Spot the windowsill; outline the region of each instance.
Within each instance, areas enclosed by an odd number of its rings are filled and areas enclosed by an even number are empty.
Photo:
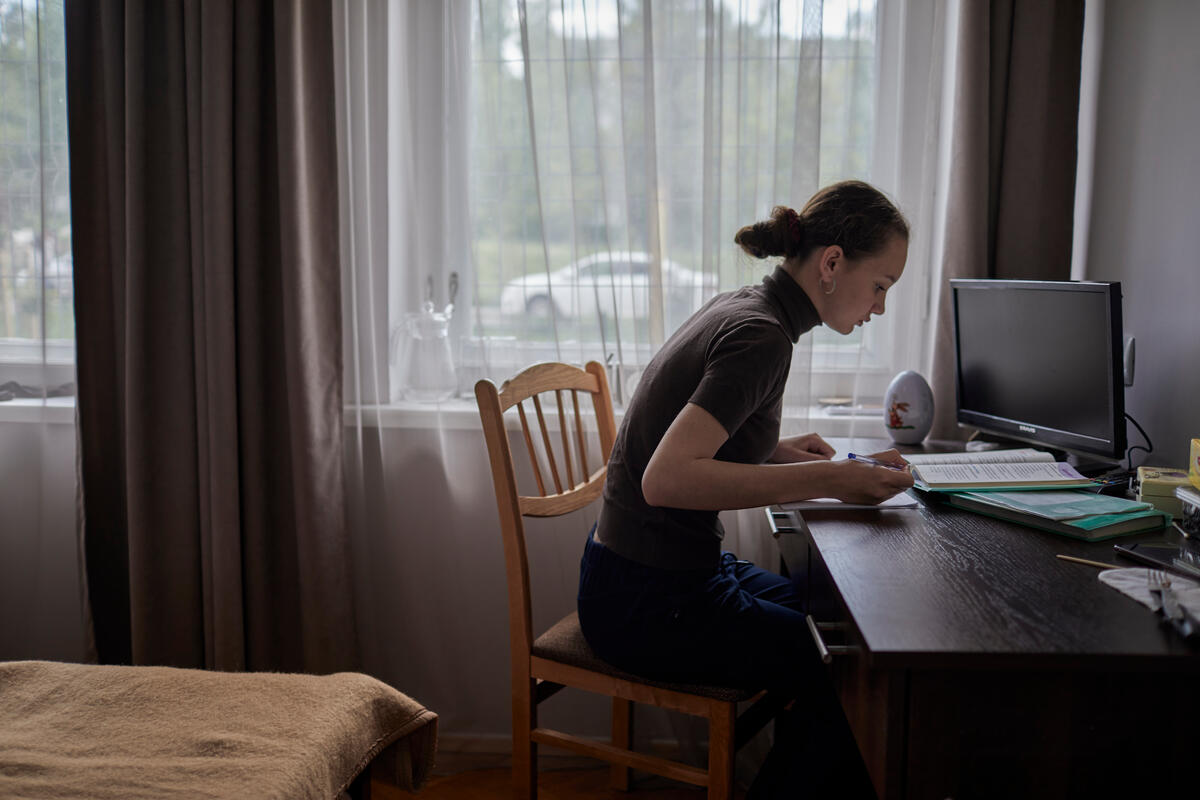
[[[808,411],[808,418],[814,422],[818,421],[847,426],[851,423],[855,423],[857,428],[862,429],[872,425],[878,425],[882,433],[884,429],[883,422],[883,408],[866,413],[841,414],[827,406],[809,406]],[[785,419],[787,414],[785,408]]]
[[[410,429],[480,430],[481,426],[476,401],[462,398],[454,398],[440,403],[424,403],[402,401],[380,405],[345,406],[343,419],[346,426],[356,426],[360,412],[364,427]],[[807,409],[807,417],[810,425],[824,435],[840,436],[852,433],[859,436],[886,435],[881,412],[872,414],[846,416],[831,414],[828,408],[812,406]],[[784,421],[804,418],[796,409],[784,408]],[[556,424],[556,410],[546,409],[547,422],[553,428]],[[618,407],[613,411],[618,425],[623,417],[623,409]],[[510,429],[519,430],[517,416],[513,413]],[[580,409],[585,416],[592,416],[586,410]]]
[[[75,396],[42,399],[38,398],[27,399],[21,398],[0,402],[0,422],[67,424],[75,424]]]
[[[409,401],[360,407],[363,426],[389,429],[424,429],[481,430],[477,407],[474,400],[455,398],[441,403],[420,403]],[[17,399],[0,402],[0,423],[28,423],[75,424],[75,397],[56,397],[45,399]],[[826,435],[877,435],[885,435],[881,414],[844,416],[833,414],[826,407],[813,406],[808,409],[808,421],[811,427]],[[359,409],[347,405],[344,410],[343,422],[347,427],[357,425]],[[794,409],[784,409],[784,420],[802,418]],[[547,409],[548,424],[555,425],[556,411]],[[617,408],[614,413],[618,424],[623,416],[623,409]],[[513,414],[512,429],[517,430],[516,418]]]
[[[412,401],[400,401],[378,405],[344,406],[343,420],[346,426],[354,426],[358,424],[360,413],[363,427],[414,429],[481,429],[479,414],[475,401],[461,398],[453,398],[448,400],[434,403],[420,403]]]

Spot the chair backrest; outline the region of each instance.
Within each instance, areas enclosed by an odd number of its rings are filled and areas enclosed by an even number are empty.
[[[489,455],[503,538],[506,563],[513,658],[528,655],[535,637],[532,628],[529,569],[526,552],[523,517],[555,517],[580,509],[600,496],[616,432],[611,398],[604,366],[593,360],[583,368],[556,362],[532,365],[508,380],[498,389],[490,379],[476,382],[475,392]],[[539,495],[521,495],[518,488],[517,471],[504,420],[504,412],[516,405],[527,456],[538,488]],[[589,394],[599,436],[599,452],[589,454],[580,406],[580,393]],[[548,427],[541,397],[552,395],[557,408],[559,432],[554,436]],[[532,422],[525,408],[525,401],[530,399],[536,416]],[[571,394],[569,405],[564,406],[564,391]]]

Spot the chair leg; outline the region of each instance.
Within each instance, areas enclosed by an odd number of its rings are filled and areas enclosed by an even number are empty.
[[[536,703],[534,699],[533,680],[525,679],[514,682],[513,699],[513,708],[512,775],[514,800],[537,800],[537,745],[531,740],[531,732],[536,724]]]
[[[613,746],[625,749],[631,749],[633,741],[633,702],[615,697],[612,700],[612,742]],[[629,791],[632,777],[632,769],[618,765],[612,765],[610,769],[610,788],[620,791]]]
[[[728,702],[713,701],[710,707],[709,720],[708,783],[707,800],[731,800],[733,793],[734,767],[734,733],[736,721],[736,704]]]

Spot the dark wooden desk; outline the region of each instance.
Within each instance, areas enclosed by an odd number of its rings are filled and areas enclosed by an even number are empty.
[[[1171,790],[1192,797],[1200,785],[1200,651],[1157,623],[1154,613],[1097,581],[1097,569],[1056,559],[1057,552],[1133,567],[1113,555],[1111,542],[1087,543],[933,504],[916,510],[818,511],[799,514],[768,510],[786,568],[807,590],[809,613],[822,624],[824,641],[839,651],[830,664],[846,713],[881,798],[1151,797]],[[838,451],[883,449],[879,441],[833,442]],[[1147,534],[1120,541],[1161,538],[1168,534]]]

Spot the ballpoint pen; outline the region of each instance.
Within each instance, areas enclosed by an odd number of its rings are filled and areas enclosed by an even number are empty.
[[[856,454],[851,452],[847,454],[848,459],[859,461],[863,463],[875,466],[879,466],[899,471],[907,471],[907,465],[903,467],[888,463],[866,456]]]

